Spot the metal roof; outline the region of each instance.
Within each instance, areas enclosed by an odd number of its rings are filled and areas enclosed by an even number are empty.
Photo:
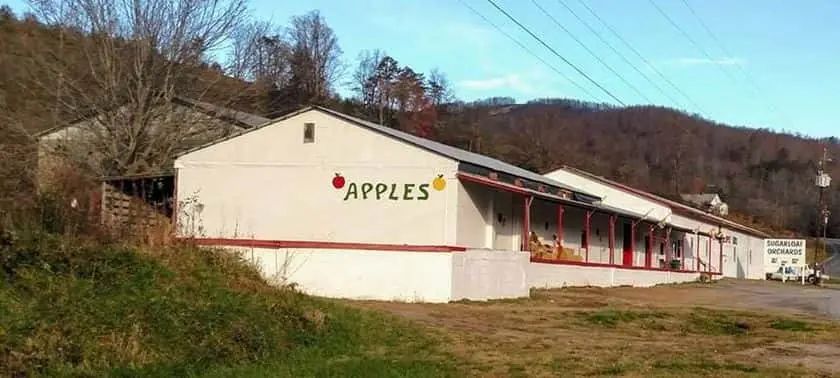
[[[408,133],[351,116],[332,110],[315,106],[302,111],[315,109],[352,123],[387,135],[405,142],[460,162],[464,162],[521,178],[527,180],[548,185],[567,190],[584,194],[588,196],[600,199],[600,196],[576,189],[542,175],[490,157],[467,151],[438,142],[413,135]]]
[[[701,217],[715,221],[738,230],[744,232],[766,238],[771,235],[755,229],[715,215],[707,213],[695,208],[669,199],[622,184],[598,175],[569,166],[561,167],[573,173],[577,173],[596,180],[629,192],[641,195],[665,204],[673,208],[678,208],[695,215]]]
[[[231,121],[238,124],[246,129],[255,128],[271,121],[271,119],[250,113],[243,112],[181,96],[174,96],[170,102],[179,103],[186,106],[193,106],[198,110],[213,116]],[[44,136],[69,127],[95,116],[101,112],[93,110],[65,124],[43,130],[34,134],[34,138],[38,139]]]
[[[177,99],[183,102],[197,107],[213,113],[218,116],[228,118],[241,124],[252,128],[260,126],[270,121],[271,119],[250,113],[235,110],[209,103],[183,97],[177,97]]]

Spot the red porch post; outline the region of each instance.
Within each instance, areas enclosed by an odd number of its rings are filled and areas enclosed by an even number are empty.
[[[590,241],[591,237],[590,232],[591,224],[592,210],[587,210],[585,217],[585,230],[584,234],[586,239],[583,241],[585,250],[585,262],[589,262]]]
[[[563,252],[562,251],[564,235],[564,221],[563,223],[564,215],[564,208],[562,204],[558,204],[557,209],[557,217],[556,232],[557,244],[561,250],[557,252],[559,253]]]
[[[669,270],[671,262],[672,259],[673,249],[671,248],[670,241],[671,228],[669,227],[665,229],[665,237],[664,241],[665,245],[665,256],[666,264],[665,268]]]
[[[649,234],[646,253],[645,260],[645,268],[651,268],[652,262],[653,249],[654,241],[654,225],[649,225]]]
[[[522,251],[530,251],[530,209],[533,196],[527,195],[523,197],[524,199],[523,230]]]
[[[631,244],[630,248],[631,252],[631,262],[630,266],[634,266],[635,264],[635,246],[636,246],[635,242],[636,226],[636,222],[631,222],[631,234],[630,236]]]
[[[615,227],[616,217],[614,214],[609,217],[609,247],[610,253],[609,262],[612,266],[614,263],[615,238]]]

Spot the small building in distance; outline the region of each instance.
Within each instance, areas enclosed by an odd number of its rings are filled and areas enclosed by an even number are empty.
[[[173,216],[174,178],[171,161],[159,162],[159,166],[151,166],[140,169],[141,173],[127,175],[115,173],[101,153],[107,146],[103,146],[106,141],[121,138],[128,138],[132,131],[127,123],[124,128],[113,130],[103,127],[102,117],[126,117],[119,108],[107,111],[94,111],[64,125],[45,130],[35,135],[38,145],[38,163],[37,180],[40,191],[82,184],[68,181],[78,179],[75,172],[95,173],[100,175],[101,185],[95,182],[96,189],[86,194],[90,197],[74,199],[84,203],[91,211],[99,214],[103,222],[110,224],[126,221],[129,213],[142,219],[165,222]],[[171,133],[177,136],[172,146],[149,146],[153,148],[172,148],[172,153],[178,153],[237,132],[256,127],[270,120],[264,117],[181,96],[175,96],[149,112],[157,116],[148,121],[149,132]]]
[[[702,193],[700,194],[681,194],[682,200],[701,210],[720,216],[727,216],[729,211],[728,206],[717,193]]]

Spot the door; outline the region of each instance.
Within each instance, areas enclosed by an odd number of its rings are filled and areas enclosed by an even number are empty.
[[[645,267],[650,268],[652,264],[653,246],[653,241],[651,235],[646,235],[645,238]]]
[[[736,254],[736,250],[730,245],[723,244],[721,253],[723,254],[723,273],[724,277],[738,278],[738,258]]]
[[[510,193],[495,191],[493,201],[493,209],[495,213],[493,217],[494,231],[494,238],[493,249],[498,250],[518,250],[518,248],[514,248],[514,232],[516,225],[513,212],[513,199]]]
[[[634,237],[633,236],[633,228],[631,224],[625,223],[623,226],[623,252],[622,265],[627,266],[633,266],[633,245],[632,245]]]

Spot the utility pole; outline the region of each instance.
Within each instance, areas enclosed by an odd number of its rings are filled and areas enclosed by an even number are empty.
[[[831,161],[826,147],[824,148],[822,157],[818,163],[818,171],[816,179],[816,184],[818,188],[819,192],[818,231],[817,239],[818,238],[822,237],[822,250],[824,254],[826,250],[827,227],[830,214],[825,199],[825,192],[830,185],[831,178],[825,171],[826,164]],[[816,258],[814,263],[817,263]]]

